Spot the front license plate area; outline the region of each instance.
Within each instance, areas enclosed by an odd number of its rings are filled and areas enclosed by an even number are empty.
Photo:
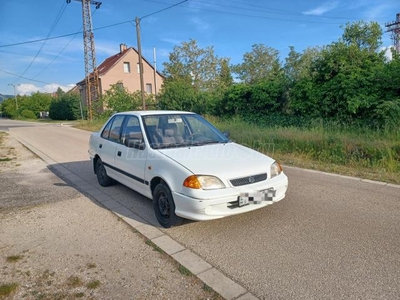
[[[249,204],[249,197],[241,196],[239,196],[238,199],[238,206],[241,207]]]
[[[269,202],[273,202],[273,200],[276,195],[276,190],[275,190],[271,188],[269,189],[263,190],[250,193],[241,193],[238,197],[238,206],[240,207],[251,204],[260,204],[264,201]]]

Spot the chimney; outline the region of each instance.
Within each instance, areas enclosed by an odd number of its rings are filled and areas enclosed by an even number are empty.
[[[127,50],[127,48],[126,44],[121,43],[120,46],[120,53],[125,52],[123,51]]]

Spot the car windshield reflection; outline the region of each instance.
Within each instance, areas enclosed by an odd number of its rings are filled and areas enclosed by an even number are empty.
[[[162,115],[147,115],[142,117],[146,133],[150,146],[154,149],[160,149],[184,147],[208,145],[209,144],[227,143],[230,140],[215,127],[199,115],[193,114],[164,114]]]

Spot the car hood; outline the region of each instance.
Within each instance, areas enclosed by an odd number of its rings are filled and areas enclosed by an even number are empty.
[[[169,149],[159,149],[161,153],[185,167],[194,174],[203,175],[213,175],[222,179],[237,178],[256,174],[265,173],[270,171],[270,166],[275,160],[259,152],[235,143],[231,142],[225,143]]]

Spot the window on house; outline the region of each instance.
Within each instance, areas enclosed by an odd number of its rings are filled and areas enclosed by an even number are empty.
[[[147,83],[146,86],[146,92],[150,94],[152,93],[152,84],[151,83]]]
[[[141,64],[137,63],[137,73],[140,74],[140,65]]]
[[[124,73],[130,73],[130,63],[128,62],[124,62]]]

